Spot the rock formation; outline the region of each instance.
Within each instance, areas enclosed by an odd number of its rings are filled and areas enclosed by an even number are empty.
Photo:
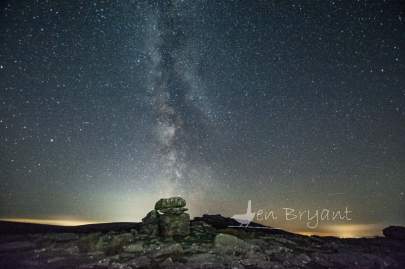
[[[142,231],[150,235],[156,236],[157,235],[170,238],[177,237],[182,237],[187,236],[190,232],[190,215],[184,212],[189,209],[185,208],[186,202],[183,198],[179,197],[171,197],[173,198],[161,199],[155,204],[155,209],[149,212],[146,217],[142,219]]]
[[[401,269],[405,268],[405,246],[403,238],[405,227],[391,227],[383,230],[385,237],[344,239],[333,237],[303,236],[253,223],[247,228],[234,227],[234,220],[218,215],[204,215],[191,221],[186,213],[186,202],[180,197],[158,200],[153,210],[148,213],[141,223],[114,223],[87,225],[74,227],[63,227],[0,222],[0,269],[59,269],[63,268],[96,269],[193,269],[209,268],[222,269],[228,268],[243,269],[293,269],[306,268],[333,269],[374,268]]]
[[[155,210],[153,210],[149,212],[142,220],[141,232],[152,236],[157,236],[160,234],[159,231],[159,213]]]

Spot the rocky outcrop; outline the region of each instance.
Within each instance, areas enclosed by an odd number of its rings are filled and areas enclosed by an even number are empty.
[[[390,226],[382,230],[385,237],[392,239],[405,240],[405,227],[399,226]]]
[[[170,198],[163,198],[156,202],[155,206],[155,210],[157,210],[163,212],[166,210],[173,210],[180,209],[180,211],[182,211],[181,209],[184,209],[184,211],[188,210],[183,208],[186,206],[186,202],[183,198],[179,197],[172,197]]]
[[[153,210],[149,212],[142,220],[141,232],[152,236],[158,236],[160,228],[159,227],[159,214],[157,210]]]
[[[166,268],[177,269],[224,268],[247,269],[264,269],[275,268],[282,269],[315,268],[323,269],[330,268],[375,268],[400,269],[405,268],[405,245],[402,239],[403,226],[384,229],[385,237],[350,239],[343,239],[332,237],[304,236],[267,228],[263,226],[248,228],[229,227],[234,225],[231,219],[218,215],[205,215],[191,221],[185,216],[185,201],[177,198],[160,200],[152,211],[147,214],[140,225],[118,224],[119,228],[114,228],[114,224],[86,227],[86,232],[79,228],[75,234],[70,229],[49,233],[3,234],[0,238],[0,268],[54,269],[59,268],[100,269]],[[104,228],[111,227],[110,231]]]
[[[235,236],[228,234],[219,233],[215,238],[214,241],[214,247],[219,251],[217,252],[228,253],[234,253],[236,252],[241,253],[245,253],[249,251],[251,245],[245,241]]]
[[[146,217],[142,219],[142,228],[141,228],[143,232],[152,236],[161,236],[167,238],[179,237],[183,237],[189,235],[190,231],[190,215],[184,212],[189,209],[185,208],[186,202],[183,198],[179,197],[171,197],[173,198],[161,199],[155,204],[155,209],[149,212]]]
[[[160,227],[160,232],[161,236],[166,237],[172,237],[181,236],[183,237],[188,235],[190,231],[190,218],[189,214],[185,213],[166,213],[162,215],[161,214],[159,223]]]

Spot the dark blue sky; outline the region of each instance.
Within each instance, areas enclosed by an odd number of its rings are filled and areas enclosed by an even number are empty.
[[[405,65],[401,52],[404,45],[404,6],[398,1],[178,1],[89,1],[57,3],[52,1],[9,1],[1,4],[0,41],[0,218],[63,218],[102,221],[139,220],[160,196],[184,195],[194,216],[206,212],[234,215],[250,198],[256,208],[300,207],[309,209],[350,207],[354,213],[354,223],[375,225],[390,223],[405,224],[404,208],[405,204]]]

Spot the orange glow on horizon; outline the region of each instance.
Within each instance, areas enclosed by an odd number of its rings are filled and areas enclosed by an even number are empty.
[[[343,225],[332,225],[324,226],[323,229],[316,230],[310,231],[306,230],[290,229],[284,229],[286,230],[295,233],[307,236],[313,236],[311,235],[322,236],[333,236],[343,238],[350,238],[371,237],[381,235],[381,229],[383,228],[377,225],[369,224],[357,224],[347,225],[341,224]],[[42,224],[61,226],[76,226],[89,224],[106,223],[106,221],[102,222],[103,221],[80,220],[76,219],[45,219],[23,218],[2,218],[1,221],[6,221],[23,223]]]
[[[331,225],[325,226],[322,230],[306,231],[293,231],[299,234],[309,236],[313,235],[324,236],[333,236],[343,238],[353,238],[368,237],[372,237],[381,235],[382,226],[371,224],[352,224],[348,225],[342,224],[340,225]]]
[[[18,222],[22,223],[43,224],[51,225],[64,226],[75,226],[89,224],[101,223],[99,222],[84,220],[79,220],[59,219],[41,219],[21,218],[5,218],[0,220],[3,221]]]

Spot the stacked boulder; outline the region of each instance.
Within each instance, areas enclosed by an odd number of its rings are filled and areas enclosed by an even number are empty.
[[[142,230],[146,233],[154,236],[159,235],[163,237],[179,237],[187,236],[190,232],[190,215],[184,212],[189,209],[185,208],[186,202],[183,198],[179,197],[171,197],[173,198],[160,199],[155,205],[155,209],[149,212],[146,217],[142,221]]]
[[[142,220],[141,233],[146,234],[152,236],[157,236],[160,234],[159,229],[159,213],[155,210],[151,210]]]
[[[160,199],[155,205],[155,210],[159,212],[159,222],[160,234],[164,237],[185,236],[190,233],[190,215],[184,212],[189,209],[185,208],[186,202],[183,198],[179,197],[173,197],[166,199]]]

